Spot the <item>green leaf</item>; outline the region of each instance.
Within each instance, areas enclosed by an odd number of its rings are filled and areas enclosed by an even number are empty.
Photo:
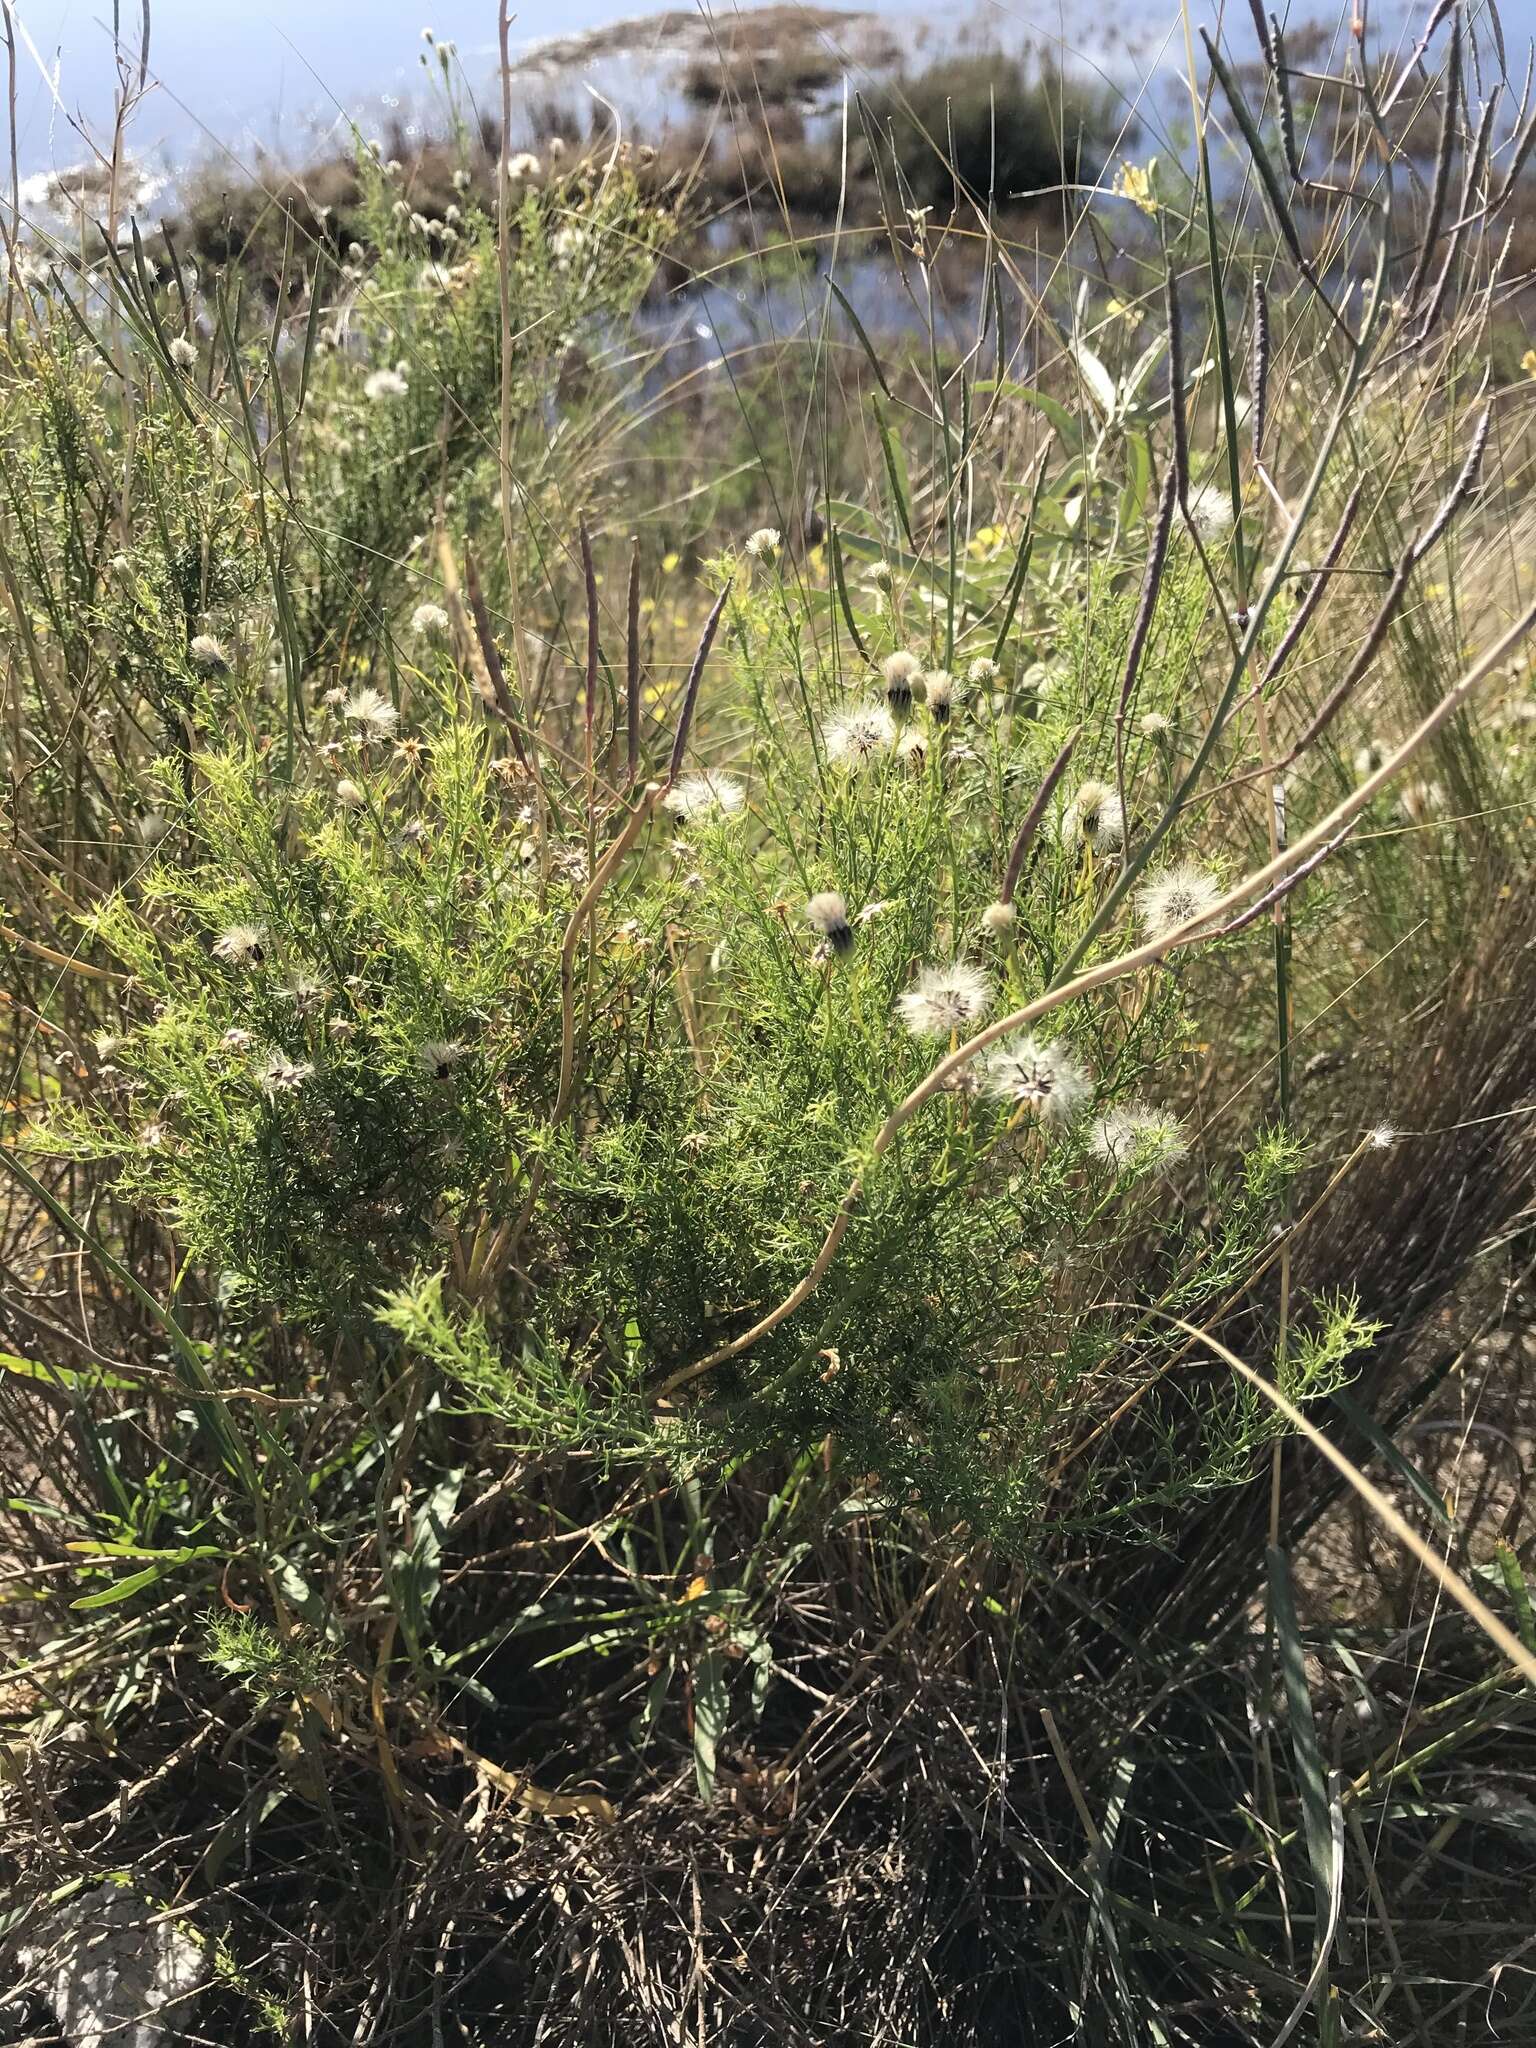
[[[882,391],[888,398],[892,396],[889,385],[869,337],[852,305],[836,282],[829,275],[826,281],[853,328]]]
[[[1335,1390],[1330,1397],[1332,1402],[1375,1451],[1410,1488],[1416,1497],[1442,1529],[1450,1530],[1452,1523],[1441,1497],[1405,1455],[1369,1414],[1341,1390]]]
[[[718,1741],[725,1727],[728,1710],[728,1688],[725,1658],[719,1650],[710,1649],[703,1654],[694,1670],[693,1703],[693,1741],[696,1784],[702,1801],[707,1804],[712,1800],[716,1777]]]
[[[116,1582],[111,1586],[71,1602],[71,1611],[93,1611],[109,1607],[129,1598],[161,1578],[168,1567],[156,1564]]]
[[[1275,1547],[1268,1551],[1271,1611],[1275,1626],[1306,1839],[1316,1890],[1318,1928],[1328,1919],[1333,1892],[1334,1862],[1329,1798],[1318,1742],[1287,1556]]]
[[[1090,397],[1107,420],[1114,416],[1117,405],[1117,392],[1114,379],[1102,360],[1083,342],[1074,340],[1069,345]]]

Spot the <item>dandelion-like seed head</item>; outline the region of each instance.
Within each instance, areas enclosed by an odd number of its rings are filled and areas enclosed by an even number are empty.
[[[928,736],[917,726],[909,726],[902,732],[897,748],[897,757],[916,774],[921,774],[926,767],[929,745]]]
[[[1399,1134],[1393,1126],[1383,1121],[1374,1126],[1368,1134],[1367,1143],[1371,1150],[1384,1151],[1392,1149],[1397,1142]]]
[[[1004,1100],[1026,1106],[1043,1119],[1057,1124],[1071,1121],[1091,1092],[1092,1084],[1086,1071],[1060,1043],[1042,1042],[1031,1036],[1005,1043],[988,1057],[985,1070],[987,1092]]]
[[[739,780],[727,774],[697,774],[683,777],[669,790],[665,799],[665,809],[683,824],[712,817],[729,817],[739,812],[745,804],[745,788]]]
[[[986,974],[961,960],[945,966],[926,968],[920,972],[916,984],[898,999],[897,1010],[908,1030],[919,1038],[945,1038],[982,1018],[991,1000],[991,984]]]
[[[258,1080],[263,1092],[271,1099],[285,1093],[291,1093],[303,1086],[315,1073],[311,1062],[290,1060],[286,1055],[273,1051],[263,1062],[258,1074]]]
[[[405,396],[409,389],[408,378],[396,368],[382,367],[370,373],[365,380],[363,387],[365,398],[371,403],[381,403]]]
[[[904,651],[896,651],[882,662],[881,672],[884,695],[892,715],[900,722],[910,714],[922,672],[921,666],[916,657]]]
[[[874,759],[889,752],[895,744],[896,732],[891,713],[882,705],[874,704],[856,708],[827,726],[824,735],[827,756],[832,763],[848,772],[857,772]]]
[[[189,371],[196,367],[198,360],[198,351],[195,344],[189,339],[183,336],[179,336],[170,341],[168,353],[173,364],[180,370]]]
[[[364,808],[366,804],[366,792],[354,779],[343,777],[338,780],[335,786],[336,801],[345,809],[354,810]]]
[[[1018,913],[1013,903],[997,900],[990,904],[982,914],[981,925],[984,932],[994,939],[1002,939],[1011,935],[1017,925]]]
[[[537,155],[526,150],[515,154],[506,162],[506,176],[510,182],[521,182],[538,178],[541,174],[541,163]]]
[[[1189,493],[1189,517],[1199,537],[1207,543],[1218,541],[1231,531],[1234,523],[1231,497],[1229,491],[1216,484],[1206,483]]]
[[[1124,816],[1117,794],[1110,786],[1095,778],[1081,784],[1071,800],[1063,820],[1063,836],[1069,844],[1087,845],[1098,851],[1112,850],[1122,844],[1124,836]]]
[[[1172,734],[1172,725],[1170,719],[1163,713],[1156,711],[1147,711],[1138,722],[1138,729],[1142,737],[1155,742],[1165,741]]]
[[[1153,1172],[1171,1165],[1187,1152],[1187,1143],[1176,1117],[1146,1106],[1130,1105],[1111,1110],[1094,1122],[1089,1134],[1089,1146],[1094,1155],[1116,1171]]]
[[[778,529],[764,527],[753,532],[744,543],[747,555],[755,559],[771,563],[776,557],[782,543],[782,535]]]
[[[193,637],[188,648],[188,657],[193,667],[205,674],[218,674],[227,672],[230,667],[230,658],[223,644],[211,633],[201,633]]]
[[[849,918],[845,897],[839,892],[827,891],[813,895],[805,905],[804,914],[807,922],[826,942],[832,953],[844,958],[853,951],[855,941],[855,932]]]
[[[448,634],[451,624],[448,612],[436,603],[424,602],[413,609],[410,622],[410,631],[414,639],[433,640],[444,638]]]
[[[216,937],[212,946],[213,957],[234,966],[259,966],[265,958],[266,928],[262,925],[251,923],[237,923],[224,928]]]
[[[359,738],[369,741],[382,741],[389,738],[398,723],[398,712],[386,696],[374,687],[362,687],[345,701],[344,716],[347,723],[357,728]]]
[[[1185,862],[1162,870],[1150,878],[1138,893],[1137,902],[1142,923],[1151,937],[1159,938],[1211,913],[1222,898],[1220,886],[1209,873],[1195,864]]]
[[[949,724],[956,702],[956,687],[954,677],[947,670],[935,670],[928,673],[925,678],[925,693],[928,710],[936,724],[945,725]]]
[[[973,688],[979,689],[988,687],[997,682],[1002,672],[997,662],[988,657],[977,657],[968,665],[966,673],[967,683]]]
[[[417,1050],[416,1061],[420,1070],[432,1080],[446,1081],[466,1056],[468,1049],[460,1040],[433,1040],[425,1041]]]

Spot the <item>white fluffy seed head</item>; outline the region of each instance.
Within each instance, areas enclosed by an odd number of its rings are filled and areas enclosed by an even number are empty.
[[[1211,913],[1221,899],[1221,887],[1209,873],[1194,863],[1184,862],[1161,870],[1149,877],[1137,894],[1138,914],[1150,937],[1159,938]]]
[[[930,715],[936,723],[943,725],[949,723],[956,701],[956,687],[954,678],[948,670],[935,670],[927,673],[924,680],[925,698]]]
[[[364,789],[353,779],[344,777],[339,779],[335,787],[335,795],[338,802],[344,809],[355,810],[363,808],[366,803],[366,795]]]
[[[922,969],[913,988],[898,998],[897,1009],[906,1028],[917,1038],[945,1038],[982,1018],[991,1000],[991,985],[986,974],[964,962],[960,960],[945,966]]]
[[[745,805],[745,789],[739,780],[727,774],[699,774],[682,777],[667,793],[663,806],[671,816],[685,823],[711,817],[724,818],[738,813]]]
[[[997,900],[990,904],[982,914],[981,923],[983,930],[991,937],[1001,939],[1010,936],[1017,925],[1018,913],[1013,903]]]
[[[227,672],[230,666],[229,655],[222,643],[211,633],[200,633],[191,640],[188,650],[188,656],[193,667],[206,674],[218,674]]]
[[[226,927],[217,935],[212,946],[213,956],[231,965],[242,966],[260,965],[265,957],[266,930],[263,925],[252,923],[237,923]]]
[[[442,607],[432,602],[424,602],[413,610],[410,623],[411,634],[415,639],[436,640],[445,637],[450,629],[451,623],[448,612]]]
[[[1188,1149],[1178,1120],[1165,1112],[1139,1105],[1128,1105],[1110,1111],[1094,1122],[1089,1133],[1090,1151],[1116,1172],[1152,1173],[1176,1162]]]
[[[764,527],[753,532],[745,542],[745,551],[751,558],[771,563],[776,557],[782,543],[782,535],[778,529]]]
[[[258,1075],[260,1086],[269,1099],[295,1091],[313,1076],[314,1068],[311,1062],[290,1060],[283,1054],[273,1052],[263,1062]]]
[[[1231,493],[1221,486],[1207,483],[1196,488],[1189,497],[1189,516],[1200,538],[1207,543],[1218,541],[1231,531],[1234,524]]]
[[[382,741],[392,734],[398,722],[398,713],[388,698],[375,688],[363,687],[354,692],[344,705],[344,716],[347,723],[357,728],[359,737],[366,740]]]
[[[844,956],[852,951],[855,940],[854,928],[849,919],[846,901],[841,892],[825,891],[812,896],[805,905],[804,914],[807,922],[826,942],[833,953]]]
[[[897,746],[897,757],[916,774],[921,774],[926,766],[929,748],[929,737],[920,727],[910,725],[903,731]]]
[[[1088,845],[1096,851],[1109,851],[1120,846],[1124,838],[1124,817],[1116,792],[1102,781],[1091,779],[1081,784],[1068,805],[1062,821],[1062,835],[1067,844]]]
[[[410,387],[406,376],[394,368],[384,367],[371,372],[365,380],[363,387],[365,397],[371,403],[383,403],[406,395]]]
[[[1068,1122],[1077,1114],[1091,1093],[1092,1084],[1085,1070],[1062,1045],[1029,1036],[1006,1042],[987,1057],[984,1083],[989,1093],[1004,1100],[1027,1107],[1044,1120],[1057,1124]]]
[[[172,363],[180,370],[189,371],[197,366],[198,352],[194,343],[186,337],[178,336],[169,343],[169,353]]]
[[[857,772],[873,760],[890,752],[896,741],[895,725],[890,713],[883,705],[873,704],[856,708],[840,718],[829,723],[825,729],[824,741],[828,758],[834,765],[850,773]]]
[[[466,1055],[468,1049],[461,1041],[435,1039],[424,1042],[417,1050],[416,1061],[420,1070],[431,1079],[442,1081],[447,1080]]]

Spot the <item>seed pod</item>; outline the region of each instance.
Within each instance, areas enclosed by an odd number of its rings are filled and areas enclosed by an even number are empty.
[[[1251,388],[1251,426],[1253,459],[1256,465],[1262,462],[1262,449],[1267,421],[1267,404],[1270,351],[1270,333],[1266,291],[1260,272],[1255,268],[1253,280],[1252,309],[1253,328]]]

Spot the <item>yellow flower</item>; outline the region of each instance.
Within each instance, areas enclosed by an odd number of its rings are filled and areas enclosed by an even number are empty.
[[[1154,157],[1145,168],[1124,161],[1111,188],[1114,196],[1126,199],[1146,215],[1153,216],[1160,208],[1152,188],[1152,175],[1156,162]]]
[[[1520,366],[1522,370],[1532,377],[1536,379],[1536,347],[1526,350],[1521,359]]]
[[[681,557],[677,552],[672,551],[663,556],[661,563],[661,570],[663,574],[672,574],[677,568]]]

